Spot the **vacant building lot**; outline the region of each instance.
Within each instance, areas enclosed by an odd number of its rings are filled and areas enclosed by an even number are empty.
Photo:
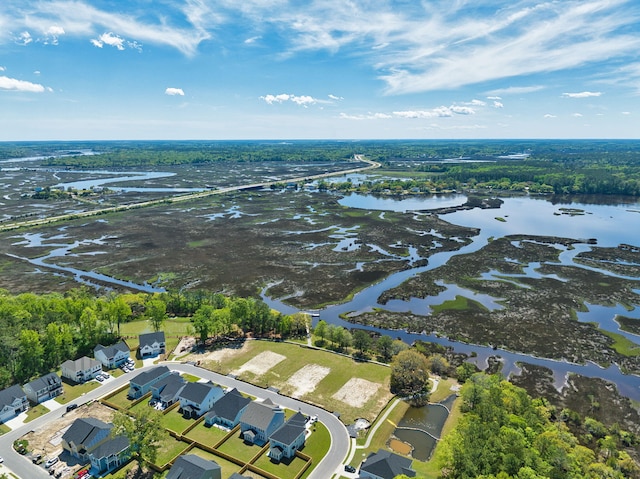
[[[372,421],[385,406],[392,396],[389,390],[390,368],[381,365],[356,361],[349,357],[290,343],[254,340],[245,342],[242,347],[225,348],[202,354],[194,354],[185,359],[200,361],[202,366],[223,374],[236,374],[238,378],[261,386],[277,388],[283,394],[298,398],[320,406],[330,411],[339,412],[343,421],[348,425],[360,416]]]

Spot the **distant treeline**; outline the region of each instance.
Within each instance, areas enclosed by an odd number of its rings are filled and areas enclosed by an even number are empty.
[[[210,163],[225,161],[249,162],[272,161],[289,163],[304,162],[341,161],[360,153],[372,160],[378,161],[391,171],[398,169],[405,176],[414,172],[416,182],[419,178],[424,184],[411,186],[426,191],[446,189],[485,188],[560,194],[607,194],[640,196],[640,140],[464,140],[456,141],[434,140],[382,140],[374,141],[146,141],[43,143],[0,143],[0,159],[14,156],[51,155],[43,164],[49,166],[63,166],[77,168],[122,168]],[[478,162],[446,162],[441,160],[458,158],[484,161]],[[84,149],[92,150],[96,155],[72,155]],[[527,157],[512,158],[508,155],[523,155]],[[72,156],[53,157],[62,153]],[[349,189],[348,184],[340,189]]]

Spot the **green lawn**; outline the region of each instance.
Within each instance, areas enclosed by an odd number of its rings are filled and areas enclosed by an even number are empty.
[[[23,422],[29,422],[37,418],[46,414],[51,411],[47,407],[42,404],[38,404],[38,405],[31,407],[27,410],[27,419]]]
[[[72,385],[64,381],[62,382],[63,388],[63,393],[55,398],[55,402],[56,401],[61,404],[65,404],[78,398],[84,394],[95,389],[101,385],[96,381],[89,381],[83,384]]]
[[[279,388],[283,394],[290,395],[295,387],[287,382],[290,377],[306,365],[320,365],[330,369],[330,373],[319,382],[314,391],[302,396],[302,399],[319,405],[330,411],[338,411],[346,424],[353,422],[356,418],[363,417],[373,421],[381,409],[386,405],[392,396],[389,391],[389,381],[390,371],[388,367],[370,363],[358,362],[349,357],[338,355],[327,351],[307,348],[285,342],[249,341],[246,347],[246,352],[221,362],[206,363],[204,367],[210,367],[224,374],[234,371],[252,358],[265,351],[270,351],[286,357],[287,359],[277,364],[266,373],[260,376],[247,372],[241,374],[239,378],[264,387],[271,386]],[[379,389],[363,407],[353,407],[346,403],[331,397],[352,378],[361,378],[379,385]]]
[[[330,445],[331,438],[328,430],[321,422],[316,422],[313,427],[313,431],[306,441],[305,445],[301,452],[313,458],[312,466],[305,472],[302,478],[306,478],[320,461],[328,452]]]
[[[106,398],[107,401],[121,407],[122,409],[127,410],[131,407],[133,401],[127,398],[128,390],[130,389],[126,388],[121,391],[113,395]]]
[[[188,334],[188,329],[191,324],[189,318],[172,318],[164,321],[161,330],[165,332],[166,346],[167,353],[172,350],[177,346],[181,337]],[[154,331],[149,321],[145,320],[138,320],[126,323],[120,325],[120,332],[123,337],[132,351],[136,351],[139,345],[138,336],[143,333],[149,333]]]
[[[244,462],[248,462],[257,454],[258,454],[261,448],[259,446],[247,444],[236,434],[225,441],[218,449],[223,452],[232,456]]]
[[[2,435],[11,431],[11,429],[5,424],[0,424],[0,435]]]
[[[186,437],[197,442],[211,446],[212,446],[225,437],[229,432],[216,427],[206,427],[203,421],[190,431],[188,433]]]
[[[194,423],[195,419],[186,419],[178,412],[178,408],[175,408],[162,416],[161,423],[165,428],[175,432],[175,433],[182,434],[182,432]],[[146,407],[149,407],[148,404],[145,403]]]
[[[159,449],[156,461],[156,465],[161,467],[177,456],[181,454],[189,445],[187,442],[179,441],[174,438],[169,436],[161,445]]]
[[[295,457],[287,464],[282,462],[278,463],[273,462],[265,453],[254,464],[255,466],[276,476],[281,479],[288,479],[293,478],[302,470],[306,463],[306,462],[299,458]]]

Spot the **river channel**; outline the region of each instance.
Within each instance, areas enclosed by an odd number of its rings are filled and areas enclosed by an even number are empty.
[[[432,306],[457,296],[464,296],[481,303],[490,310],[501,308],[500,299],[478,294],[453,284],[439,283],[445,290],[439,295],[423,299],[414,298],[408,301],[393,300],[379,305],[378,299],[382,293],[401,284],[416,275],[445,265],[453,256],[475,252],[486,246],[491,239],[508,235],[551,236],[582,240],[571,249],[556,244],[561,251],[559,258],[561,264],[596,271],[605,275],[618,276],[610,271],[597,269],[574,262],[576,255],[590,249],[594,239],[599,247],[616,247],[621,244],[640,246],[640,203],[631,201],[603,202],[598,204],[577,202],[555,204],[548,199],[525,196],[505,199],[500,209],[458,211],[440,216],[446,221],[463,226],[479,228],[480,232],[470,243],[453,252],[439,252],[421,259],[413,248],[407,262],[408,269],[392,274],[355,295],[350,301],[326,307],[318,312],[320,320],[350,328],[354,325],[341,319],[341,315],[370,311],[374,308],[425,315],[429,313]],[[459,342],[430,334],[413,334],[402,331],[389,331],[363,325],[363,328],[391,335],[410,343],[416,340],[430,341],[453,347],[455,351],[469,355],[482,368],[490,356],[501,356],[504,375],[520,372],[517,363],[525,362],[546,367],[553,371],[556,388],[562,387],[569,373],[606,379],[616,384],[620,393],[633,399],[640,400],[640,377],[623,374],[615,364],[605,369],[593,363],[577,364],[540,358],[493,348]],[[340,199],[342,206],[380,211],[424,211],[463,204],[467,199],[464,195],[413,197],[406,199],[390,199],[354,194]],[[135,284],[90,271],[84,271],[55,264],[55,258],[73,254],[72,250],[83,243],[53,245],[48,237],[47,247],[57,246],[44,257],[23,259],[39,266],[57,270],[62,274],[71,274],[78,282],[103,286],[111,284],[148,292],[158,292],[164,289],[148,284]],[[589,311],[578,315],[578,320],[598,323],[602,329],[615,332],[638,344],[640,337],[620,330],[615,318],[619,314],[640,320],[640,307],[628,312],[620,305],[613,307],[589,305]],[[151,178],[170,174],[154,172],[143,172],[126,175],[117,172],[99,171],[106,177],[88,182],[61,183],[60,186],[88,187],[102,185],[113,182]],[[287,315],[298,311],[285,303],[283,298],[270,298],[263,295],[263,299],[272,307]],[[519,276],[540,277],[539,263],[531,263]],[[39,235],[25,235],[23,240],[31,246],[38,246],[42,239]],[[578,211],[578,214],[565,214],[568,208]],[[624,278],[638,281],[640,293],[640,278]],[[487,272],[485,277],[490,278],[493,272]]]

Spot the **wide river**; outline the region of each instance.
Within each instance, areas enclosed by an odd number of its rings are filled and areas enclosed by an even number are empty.
[[[488,243],[489,239],[511,235],[552,236],[585,240],[585,244],[577,244],[573,250],[565,250],[560,255],[560,263],[599,272],[611,276],[618,276],[608,271],[591,268],[574,262],[573,258],[579,253],[591,249],[586,240],[596,239],[599,247],[615,247],[621,244],[640,246],[640,201],[616,200],[604,197],[592,198],[588,202],[552,203],[549,198],[524,197],[504,198],[504,204],[498,209],[458,211],[440,216],[446,221],[464,226],[480,228],[480,234],[473,238],[473,242],[456,251],[437,253],[427,258],[429,264],[395,273],[357,294],[348,302],[327,307],[319,311],[319,319],[349,328],[354,326],[340,319],[341,314],[369,311],[373,308],[427,314],[430,306],[459,295],[466,296],[482,303],[490,309],[501,308],[491,297],[480,295],[451,284],[442,284],[448,290],[431,298],[406,301],[395,300],[381,306],[377,300],[383,292],[399,285],[415,275],[444,265],[454,256],[478,251]],[[482,367],[488,357],[498,355],[503,359],[503,374],[519,373],[518,361],[547,367],[553,371],[556,387],[562,387],[569,372],[591,377],[599,377],[615,383],[621,393],[636,400],[640,400],[640,376],[622,374],[616,364],[605,369],[593,363],[583,365],[546,359],[483,346],[462,343],[428,334],[410,334],[403,331],[387,331],[365,326],[364,328],[390,334],[406,341],[425,340],[453,347],[456,351],[476,355],[475,361]],[[425,210],[463,204],[467,198],[462,195],[401,200],[353,194],[340,200],[343,206],[384,211],[402,211]],[[627,311],[623,306],[609,307],[589,304],[589,312],[577,314],[579,320],[599,323],[601,328],[619,333],[640,345],[640,336],[622,331],[614,318],[620,314],[640,320],[640,309],[637,304],[633,311]],[[285,313],[297,311],[281,301],[263,296],[271,306]],[[525,274],[535,278],[541,275],[536,271],[537,263],[525,268]],[[583,210],[584,214],[573,215],[561,214],[565,208]],[[640,294],[640,276],[626,279],[637,280]],[[505,221],[497,221],[498,216]]]

